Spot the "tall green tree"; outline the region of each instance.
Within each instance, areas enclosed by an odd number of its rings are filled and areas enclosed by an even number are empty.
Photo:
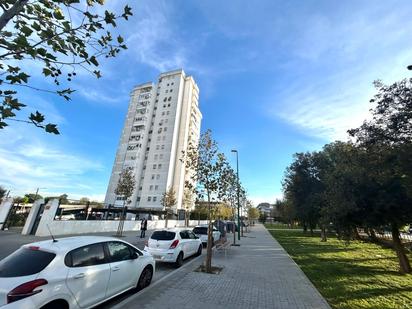
[[[296,212],[296,216],[303,226],[305,232],[308,227],[313,235],[313,230],[319,222],[320,213],[320,209],[322,201],[321,190],[321,184],[318,178],[315,162],[315,153],[297,153],[294,157],[294,161],[287,169],[284,177],[283,184],[284,195],[288,201],[292,205]]]
[[[45,130],[50,133],[59,134],[57,125],[46,121],[45,115],[38,111],[32,112],[24,119],[17,118],[17,113],[32,102],[21,102],[19,94],[22,88],[54,94],[66,100],[70,100],[70,95],[75,91],[66,84],[76,77],[78,69],[85,70],[100,79],[101,73],[98,69],[100,58],[106,58],[115,57],[121,50],[127,48],[121,35],[114,36],[111,32],[120,19],[128,20],[132,13],[130,6],[125,6],[123,12],[115,13],[104,9],[104,0],[39,0],[35,1],[21,0],[4,0],[0,4],[0,130],[9,125],[11,120],[27,122]],[[38,68],[45,79],[54,85],[47,88],[33,83],[30,75],[32,68]]]
[[[349,131],[350,135],[354,137],[357,145],[367,153],[368,158],[366,162],[368,170],[369,182],[373,187],[370,203],[370,220],[376,227],[389,225],[391,229],[394,249],[398,257],[401,271],[407,273],[411,272],[411,267],[403,245],[400,239],[399,232],[400,227],[412,221],[412,197],[411,186],[412,172],[411,168],[412,164],[412,79],[405,79],[387,86],[380,81],[374,82],[378,92],[371,101],[376,105],[372,110],[373,119],[365,122],[358,128]]]
[[[1,203],[6,194],[7,190],[2,186],[0,186],[0,203]]]

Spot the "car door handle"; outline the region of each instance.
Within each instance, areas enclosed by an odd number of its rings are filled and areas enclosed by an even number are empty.
[[[115,271],[119,271],[120,269],[120,267],[116,267],[118,266],[112,268],[113,273]]]
[[[84,278],[85,276],[85,274],[83,273],[81,273],[76,275],[72,278],[77,279]]]

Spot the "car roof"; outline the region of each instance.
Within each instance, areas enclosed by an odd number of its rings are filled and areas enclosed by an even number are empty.
[[[74,249],[84,246],[96,243],[111,241],[119,241],[123,242],[123,241],[113,237],[95,236],[72,236],[74,237],[56,238],[57,241],[54,243],[52,239],[31,243],[22,246],[27,247],[33,246],[47,251],[58,252],[67,252]]]
[[[176,232],[180,232],[186,230],[191,230],[190,228],[186,228],[182,227],[181,228],[175,227],[173,228],[167,228],[157,229],[153,232],[159,231],[163,231]]]

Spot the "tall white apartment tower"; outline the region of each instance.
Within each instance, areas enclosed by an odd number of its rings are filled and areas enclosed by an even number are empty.
[[[190,140],[195,143],[199,140],[201,120],[202,116],[198,106],[199,90],[192,76],[186,76],[183,70],[177,70],[160,74],[157,85],[150,82],[135,87],[132,91],[128,111],[118,147],[104,203],[116,206],[123,206],[123,197],[118,196],[114,193],[121,172],[124,168],[132,167],[136,180],[136,186],[128,208],[140,208],[144,211],[163,210],[161,200],[163,193],[172,188],[176,193],[177,203],[175,207],[175,213],[182,208],[185,181],[189,178],[188,172],[181,161],[182,151],[186,150]]]

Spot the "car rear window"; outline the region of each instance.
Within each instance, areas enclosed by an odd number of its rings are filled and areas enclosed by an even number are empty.
[[[20,248],[12,254],[7,257],[0,262],[0,277],[16,277],[32,275],[38,273],[48,266],[53,259],[57,256],[53,253],[37,250],[26,248]]]
[[[175,237],[175,232],[165,231],[156,231],[152,233],[151,239],[160,240],[173,240]]]
[[[193,233],[196,234],[206,235],[207,233],[207,227],[196,227],[193,229]]]

